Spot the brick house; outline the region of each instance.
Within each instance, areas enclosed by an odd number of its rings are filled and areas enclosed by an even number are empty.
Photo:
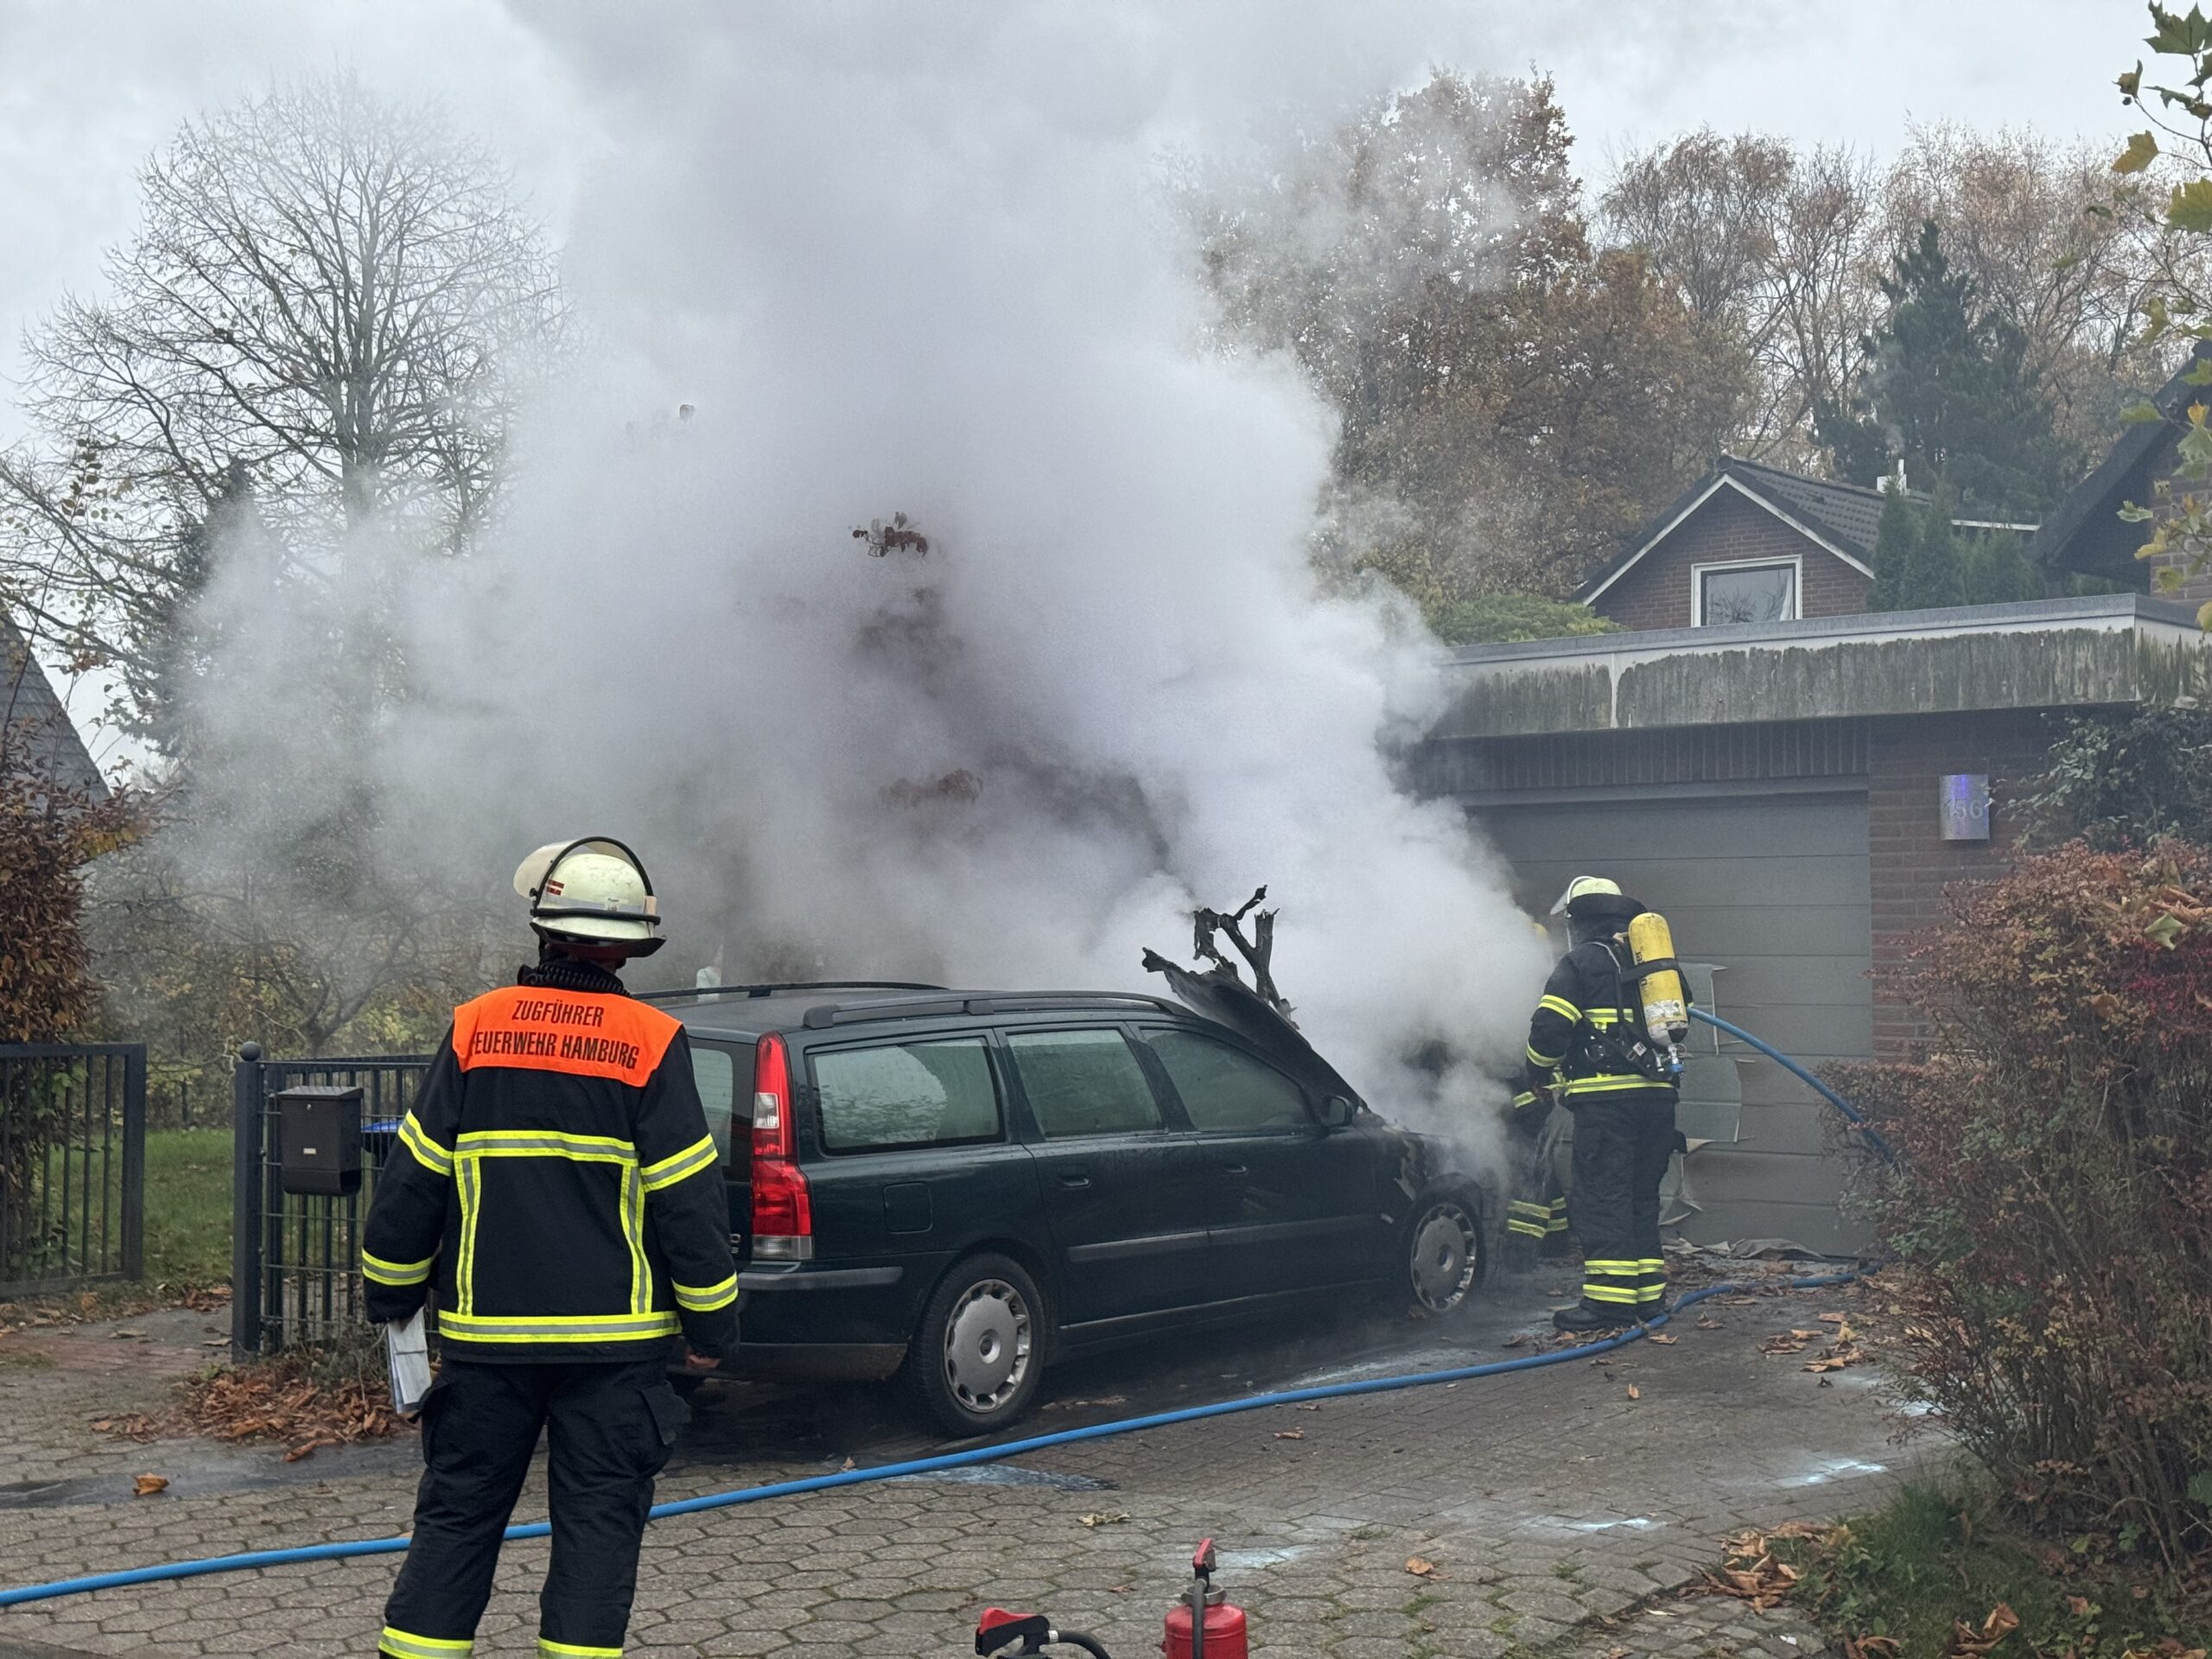
[[[1725,454],[1714,469],[1669,505],[1619,558],[1586,583],[1576,598],[1627,629],[1655,630],[1854,615],[1867,611],[1873,583],[1872,553],[1885,496],[1878,491],[1805,476]],[[2033,532],[2036,525],[1959,518],[1962,531]]]

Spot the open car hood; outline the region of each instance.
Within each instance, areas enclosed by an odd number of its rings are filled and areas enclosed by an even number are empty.
[[[1357,1103],[1362,1097],[1288,1020],[1226,968],[1216,967],[1203,973],[1194,973],[1148,950],[1143,957],[1144,968],[1164,976],[1176,998],[1200,1014],[1231,1029],[1273,1058],[1322,1095],[1339,1095]]]

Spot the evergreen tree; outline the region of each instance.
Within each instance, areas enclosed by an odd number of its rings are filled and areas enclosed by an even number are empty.
[[[1909,482],[1919,490],[1946,486],[1976,516],[2026,516],[2052,505],[2073,480],[2079,460],[2056,432],[2039,377],[2026,363],[2027,339],[2019,328],[1983,300],[1967,275],[1952,269],[1932,219],[1910,247],[1900,251],[1882,288],[1890,311],[1880,331],[1863,341],[1868,364],[1847,408],[1827,403],[1818,413],[1817,433],[1843,476],[1870,486],[1902,459]]]
[[[1918,524],[1901,579],[1897,609],[1912,610],[1957,606],[1966,602],[1962,552],[1954,523],[1955,504],[1947,490],[1913,509]]]
[[[1872,554],[1874,581],[1869,607],[1878,613],[1904,608],[1900,597],[1907,567],[1915,556],[1921,532],[1921,516],[1910,500],[1900,492],[1891,492],[1885,500]]]

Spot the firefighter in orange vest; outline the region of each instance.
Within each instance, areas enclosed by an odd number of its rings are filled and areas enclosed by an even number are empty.
[[[641,1535],[658,1475],[688,1414],[668,1380],[673,1338],[683,1336],[688,1369],[708,1370],[735,1346],[737,1290],[723,1173],[693,1080],[686,1036],[677,1020],[627,995],[614,969],[661,945],[658,910],[645,869],[622,842],[594,836],[538,849],[516,873],[541,950],[514,984],[459,1007],[379,1178],[363,1239],[368,1315],[381,1322],[412,1316],[435,1282],[442,1368],[423,1406],[423,1474],[409,1551],[387,1606],[378,1651],[401,1659],[458,1659],[468,1654],[491,1590],[502,1535],[542,1432],[547,1440],[551,1557],[541,1598],[540,1655],[619,1656],[631,1611]]]

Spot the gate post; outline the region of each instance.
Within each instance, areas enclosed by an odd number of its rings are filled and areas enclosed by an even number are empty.
[[[258,1356],[261,1345],[263,1139],[264,1109],[261,1046],[249,1041],[241,1046],[233,1074],[234,1136],[232,1350],[234,1363]]]
[[[136,1282],[144,1278],[144,1160],[148,1082],[147,1053],[144,1045],[131,1045],[124,1057],[124,1084],[122,1179],[122,1265],[125,1279]]]

